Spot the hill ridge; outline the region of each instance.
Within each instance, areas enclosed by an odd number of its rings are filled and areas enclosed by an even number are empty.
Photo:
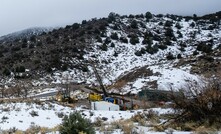
[[[189,79],[199,82],[199,77],[211,76],[219,71],[220,65],[220,50],[221,46],[220,41],[221,34],[220,19],[220,12],[200,17],[195,16],[191,17],[185,17],[173,15],[161,15],[163,14],[154,15],[149,12],[137,15],[121,16],[115,13],[110,13],[108,17],[99,19],[83,20],[81,24],[77,23],[53,30],[43,34],[9,42],[0,43],[0,68],[2,73],[1,80],[6,82],[6,79],[13,78],[13,82],[31,79],[34,85],[56,83],[61,83],[68,79],[70,82],[84,83],[92,85],[97,83],[89,61],[95,61],[98,69],[106,86],[109,86],[112,92],[129,92],[136,93],[144,87],[155,89],[159,89],[168,90],[171,85],[179,89]],[[133,72],[137,75],[130,79],[133,81],[123,80],[119,79],[128,73]],[[142,68],[145,73],[136,73]],[[148,71],[151,75],[145,75]]]

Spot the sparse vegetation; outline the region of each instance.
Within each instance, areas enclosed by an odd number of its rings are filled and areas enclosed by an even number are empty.
[[[130,39],[130,43],[133,45],[135,45],[140,42],[138,37],[136,36],[132,36]]]
[[[176,108],[179,112],[178,116],[174,119],[177,124],[190,123],[192,122],[192,124],[188,124],[188,128],[185,124],[184,127],[180,126],[183,130],[191,130],[191,131],[203,125],[204,126],[208,128],[208,127],[212,127],[217,130],[221,129],[220,128],[221,122],[221,115],[219,111],[220,111],[221,107],[220,103],[221,101],[221,90],[220,83],[219,79],[212,79],[214,80],[209,80],[209,82],[202,84],[204,83],[189,82],[185,90],[180,90],[181,95],[177,96],[172,95],[172,99],[175,104],[175,110]]]

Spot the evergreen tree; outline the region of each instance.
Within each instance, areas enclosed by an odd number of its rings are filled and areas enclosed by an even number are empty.
[[[150,12],[146,12],[145,16],[148,21],[152,18],[152,14]]]

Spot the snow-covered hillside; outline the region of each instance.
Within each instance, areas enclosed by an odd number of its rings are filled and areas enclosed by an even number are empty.
[[[84,56],[84,60],[89,61],[93,61],[97,68],[102,78],[105,85],[110,86],[112,92],[125,93],[130,92],[135,94],[142,89],[147,88],[153,89],[168,90],[172,87],[174,89],[178,89],[185,86],[186,82],[190,80],[198,82],[204,76],[197,74],[191,73],[192,64],[180,64],[180,61],[197,60],[198,57],[205,53],[197,50],[197,43],[213,40],[212,47],[213,50],[218,49],[221,35],[221,29],[220,25],[213,29],[209,29],[208,26],[213,25],[206,21],[195,21],[192,19],[187,19],[183,18],[174,20],[171,16],[165,16],[161,17],[155,16],[147,22],[143,17],[131,18],[122,18],[116,17],[116,21],[109,24],[105,34],[98,43],[98,39],[94,39],[89,43],[90,47]],[[64,72],[57,71],[52,75],[47,77],[53,80],[54,83],[61,83],[63,79],[68,77],[69,80],[80,83],[84,82],[88,84],[98,84],[92,68],[89,63],[87,66],[89,70],[88,72],[84,72],[74,69],[70,69]],[[129,27],[133,21],[136,21],[137,27],[134,32],[131,33],[127,31],[122,27]],[[131,44],[131,38],[135,33],[138,38],[137,43]],[[168,37],[167,33],[168,29],[172,29],[172,37]],[[155,48],[158,49],[153,52],[147,50]],[[197,56],[193,56],[194,52],[198,52]],[[120,25],[114,31],[114,27]],[[148,43],[144,42],[149,39]],[[168,58],[172,55],[172,59]],[[76,62],[74,58],[72,62]],[[121,40],[128,40],[125,42]],[[166,39],[170,38],[169,41]],[[154,39],[159,38],[161,39]]]
[[[54,30],[45,35],[37,36],[31,40],[25,41],[20,40],[11,44],[5,44],[13,47],[1,50],[3,56],[0,60],[4,63],[2,72],[3,76],[1,80],[1,84],[12,83],[15,85],[19,78],[25,78],[30,79],[33,86],[57,84],[73,82],[87,84],[91,86],[99,86],[91,64],[95,65],[104,83],[108,88],[110,92],[115,92],[124,94],[129,92],[135,94],[143,89],[157,89],[161,90],[178,89],[184,87],[187,81],[199,82],[205,75],[212,76],[215,70],[219,70],[220,66],[220,46],[221,29],[219,16],[216,20],[200,17],[196,18],[192,17],[186,17],[171,15],[154,15],[149,13],[137,15],[121,16],[111,12],[108,18],[94,19],[88,21],[84,21],[80,24],[74,23],[73,25]]]
[[[25,38],[30,38],[32,36],[36,36],[42,34],[44,32],[46,33],[52,30],[52,28],[36,27],[32,27],[34,28],[30,28],[16,32],[0,37],[0,43],[3,42],[9,42],[13,41],[17,39],[17,40]]]
[[[116,122],[116,121],[129,119],[133,116],[139,113],[143,112],[143,110],[125,111],[104,111],[90,110],[82,108],[83,107],[71,108],[52,103],[38,102],[40,103],[24,102],[22,103],[9,103],[1,104],[0,107],[1,111],[0,116],[1,120],[0,125],[1,130],[9,130],[14,128],[19,130],[23,130],[24,131],[31,127],[36,127],[38,126],[43,127],[52,128],[56,127],[61,124],[62,120],[62,118],[66,115],[68,115],[76,111],[81,113],[84,118],[86,118],[90,119],[93,123],[100,119],[104,118],[107,120],[104,122],[109,123]],[[172,109],[153,108],[153,109],[146,110],[147,113],[149,110],[152,110],[160,115],[163,114],[172,113]]]

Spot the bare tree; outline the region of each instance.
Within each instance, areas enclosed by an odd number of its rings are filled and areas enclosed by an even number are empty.
[[[5,90],[5,86],[4,85],[0,85],[0,88],[1,98],[4,98],[5,94],[4,95]]]
[[[68,75],[65,75],[63,79],[65,80],[62,82],[63,87],[65,88],[64,95],[67,95],[65,96],[70,97],[70,91],[71,93],[70,88],[70,82],[71,84],[70,80],[71,80]]]
[[[15,96],[18,97],[20,97],[22,92],[21,85],[17,84],[14,88],[13,86],[14,93],[15,91]]]
[[[210,79],[204,85],[191,81],[189,81],[185,89],[179,90],[180,94],[179,95],[175,95],[173,91],[171,98],[175,104],[175,109],[180,110],[178,111],[182,114],[178,115],[181,116],[176,120],[189,121],[202,121],[200,122],[209,121],[210,123],[214,123],[217,122],[221,123],[221,111],[220,113],[221,105],[221,81],[218,79]]]

